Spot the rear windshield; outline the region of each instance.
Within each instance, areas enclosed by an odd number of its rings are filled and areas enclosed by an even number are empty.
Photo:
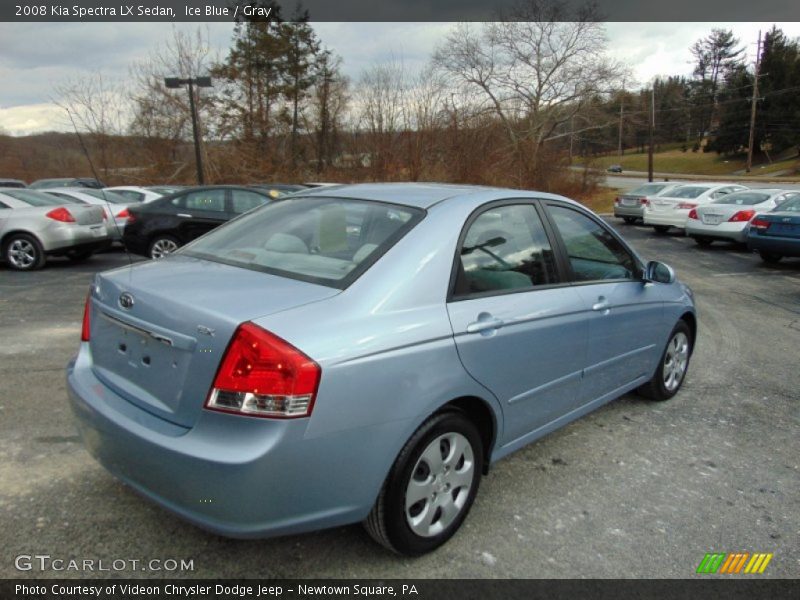
[[[56,199],[49,197],[45,194],[26,190],[8,189],[4,189],[3,193],[9,196],[32,206],[38,207],[45,206],[59,205],[64,203]]]
[[[791,212],[800,212],[800,196],[794,196],[793,198],[786,201],[773,210],[773,212],[782,212],[786,211]]]
[[[767,193],[745,192],[739,192],[724,196],[711,202],[714,204],[745,205],[753,205],[765,202],[772,196]]]
[[[632,195],[655,195],[670,184],[665,183],[663,184],[646,184],[626,193]]]
[[[669,197],[680,198],[695,198],[699,196],[710,189],[709,187],[695,186],[684,186],[675,189],[667,194]]]
[[[129,204],[130,200],[114,192],[91,188],[80,189],[80,193],[92,196],[112,204]]]
[[[180,253],[204,259],[344,289],[424,217],[424,211],[410,207],[377,202],[336,198],[304,197],[269,204],[234,220],[181,249]]]

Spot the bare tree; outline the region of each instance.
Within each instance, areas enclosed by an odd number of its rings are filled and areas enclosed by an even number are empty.
[[[433,64],[455,84],[474,96],[480,110],[492,114],[500,123],[510,150],[517,184],[537,183],[543,171],[539,158],[545,141],[561,128],[595,96],[609,92],[624,74],[624,69],[605,55],[606,37],[593,5],[586,5],[574,12],[558,0],[528,0],[518,4],[509,15],[499,21],[480,25],[461,24],[455,27],[434,53]]]
[[[88,134],[88,141],[92,142],[92,153],[87,146],[93,170],[96,166],[101,170],[103,178],[107,179],[114,159],[112,155],[113,137],[125,134],[130,117],[131,109],[128,91],[122,81],[105,77],[98,71],[90,74],[63,81],[54,87],[55,95],[53,102],[67,112],[67,121],[79,133]]]

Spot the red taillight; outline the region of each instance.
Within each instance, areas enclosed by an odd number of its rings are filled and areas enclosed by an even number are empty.
[[[85,305],[82,323],[81,340],[83,342],[88,342],[90,339],[90,313],[91,295],[88,295],[86,300]]]
[[[619,197],[615,197],[614,201],[614,205],[617,206],[619,206],[620,202],[620,198]]]
[[[58,207],[46,213],[46,217],[50,218],[57,221],[68,223],[72,223],[77,222],[73,216],[67,208],[63,207]]]
[[[696,209],[691,209],[688,215],[688,218],[697,220],[699,218],[697,213]]]
[[[729,220],[729,222],[747,222],[751,220],[755,214],[755,210],[742,210],[734,214]]]
[[[751,226],[759,230],[764,230],[768,229],[771,223],[766,220],[756,218],[751,222]]]
[[[106,210],[107,209],[102,209],[103,211],[103,220],[106,221],[108,220],[108,214]]]
[[[123,210],[119,212],[116,216],[116,218],[130,218],[130,213],[127,208],[124,208]]]
[[[643,197],[643,198],[638,199],[641,206],[649,205],[649,201],[648,199]]]
[[[209,409],[251,416],[279,418],[293,418],[310,416],[312,410],[321,374],[320,366],[292,345],[252,323],[247,322],[238,327],[223,358],[205,406]]]
[[[691,203],[685,202],[687,203],[682,203],[678,204],[677,208],[680,209],[692,209],[697,207],[697,203]]]

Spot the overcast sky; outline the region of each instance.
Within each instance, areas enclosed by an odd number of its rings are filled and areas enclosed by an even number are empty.
[[[50,130],[68,130],[62,111],[53,105],[55,83],[99,71],[106,77],[125,76],[134,61],[144,59],[160,42],[172,36],[172,27],[192,31],[198,26],[187,23],[62,23],[0,23],[0,131],[17,135]],[[693,67],[689,48],[694,41],[707,35],[713,27],[731,28],[747,49],[749,62],[753,62],[759,28],[765,32],[773,23],[607,23],[608,51],[611,56],[628,65],[640,86],[658,75],[690,75]],[[425,65],[438,41],[442,39],[452,25],[445,23],[315,23],[314,27],[323,43],[343,58],[345,72],[354,80],[371,64],[393,58],[401,60],[407,72],[415,72]],[[230,43],[233,27],[228,23],[210,23],[201,27],[207,28],[211,45],[223,58]],[[777,23],[790,38],[800,36],[800,23]]]

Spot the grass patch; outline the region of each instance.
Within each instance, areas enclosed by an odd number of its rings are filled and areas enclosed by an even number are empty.
[[[680,148],[654,153],[654,171],[666,173],[705,175],[733,175],[746,168],[746,156],[725,157],[713,152],[682,152]],[[631,153],[623,156],[610,156],[598,157],[594,162],[600,167],[604,169],[613,164],[620,164],[624,170],[635,171],[648,171],[648,153]],[[791,158],[770,163],[753,164],[752,175],[767,174],[787,169],[796,170],[798,166],[798,160],[796,156]]]
[[[613,212],[613,201],[620,192],[620,189],[602,186],[598,186],[595,192],[587,194],[586,196],[577,196],[575,199],[595,212],[600,213],[609,213]]]

